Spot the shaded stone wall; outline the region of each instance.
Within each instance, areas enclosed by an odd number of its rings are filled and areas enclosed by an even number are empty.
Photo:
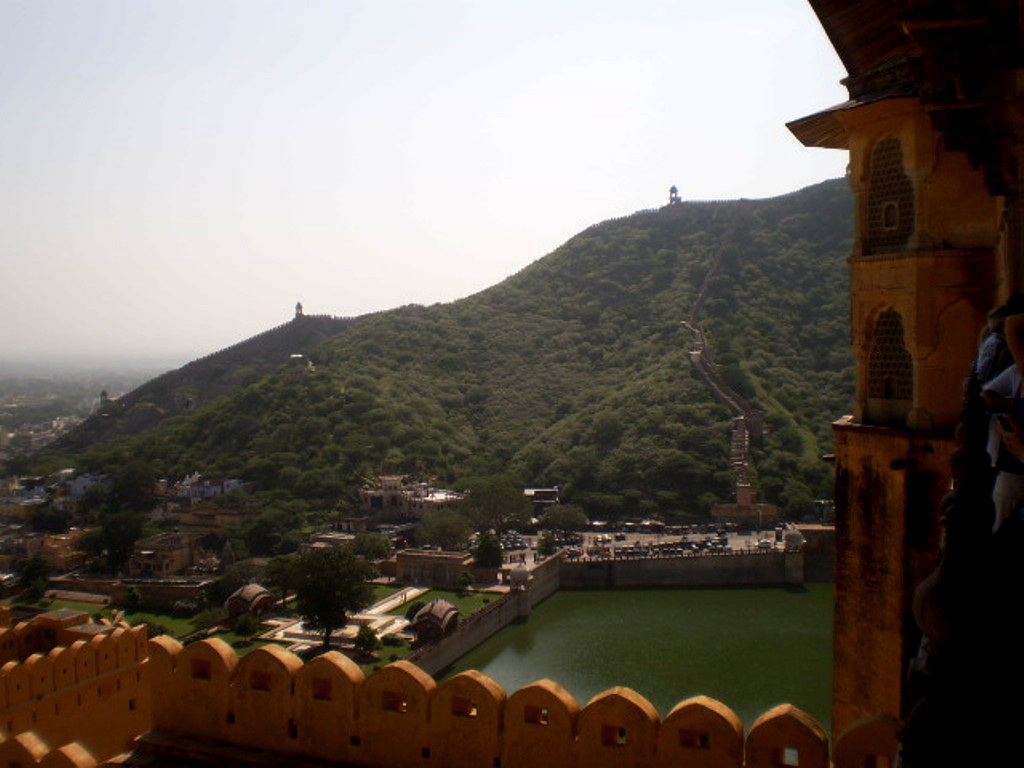
[[[421,649],[408,658],[430,674],[436,674],[450,665],[501,629],[521,617],[527,616],[532,608],[558,590],[560,583],[560,555],[550,557],[533,570],[531,582],[525,592],[511,592],[462,622],[454,633],[434,645]]]
[[[935,566],[940,535],[939,504],[949,485],[949,466],[954,445],[951,439],[939,435],[867,426],[844,421],[836,423],[836,592],[833,703],[833,723],[838,729],[871,712],[899,716],[907,660],[917,653],[920,637],[911,615],[911,600],[915,587]]]
[[[762,553],[742,553],[672,558],[659,558],[589,562],[563,562],[560,577],[563,588],[676,587],[746,586],[803,583],[803,552],[772,552]]]

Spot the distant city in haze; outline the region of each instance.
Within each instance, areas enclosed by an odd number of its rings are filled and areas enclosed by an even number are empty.
[[[0,366],[7,375],[30,366],[169,369],[286,321],[300,299],[308,312],[349,316],[408,304],[446,302],[480,291],[525,267],[594,222],[665,204],[673,183],[684,200],[772,196],[843,174],[844,154],[807,151],[787,132],[784,122],[847,98],[839,82],[845,73],[809,7],[801,0],[739,0],[717,4],[528,2],[506,5],[453,2],[337,3],[220,2],[210,5],[99,0],[94,2],[0,3],[0,171],[5,181],[0,193]]]

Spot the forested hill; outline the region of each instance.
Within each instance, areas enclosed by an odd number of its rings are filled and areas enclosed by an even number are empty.
[[[137,434],[156,427],[167,418],[220,398],[240,386],[253,383],[274,372],[293,354],[302,354],[338,331],[351,320],[321,315],[298,315],[290,321],[156,377],[102,408],[75,431],[67,435],[58,446],[58,450],[79,450],[92,444],[122,436]]]
[[[452,304],[408,307],[354,319],[309,352],[316,370],[284,367],[258,382],[240,383],[227,394],[130,440],[92,445],[78,465],[101,468],[130,454],[152,462],[159,473],[175,478],[197,469],[207,474],[239,476],[326,505],[351,492],[361,476],[381,469],[438,475],[444,482],[471,475],[511,472],[528,484],[559,484],[592,515],[642,514],[703,515],[712,499],[729,500],[729,411],[714,401],[688,362],[693,336],[682,324],[715,258],[721,256],[719,270],[709,283],[702,321],[725,380],[765,412],[769,436],[754,456],[759,484],[767,496],[801,515],[812,498],[830,494],[830,469],[817,457],[830,449],[830,421],[850,409],[853,367],[848,342],[848,256],[852,230],[852,201],[846,180],[834,180],[769,200],[678,204],[591,226],[546,257],[490,289]]]

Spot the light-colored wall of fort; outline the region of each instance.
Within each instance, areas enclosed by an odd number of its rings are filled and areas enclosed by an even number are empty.
[[[979,278],[992,273],[993,259],[979,259],[976,253],[967,251],[935,251],[913,257],[852,262],[852,278],[858,289],[853,301],[854,351],[857,361],[857,397],[855,415],[859,421],[868,421],[869,371],[867,363],[874,341],[874,332],[879,315],[890,307],[898,312],[903,324],[905,345],[913,360],[913,408],[908,419],[909,427],[923,429],[953,428],[959,417],[962,398],[962,383],[968,374],[987,311],[994,305],[994,296],[970,286]]]
[[[864,199],[870,176],[871,151],[879,140],[891,136],[899,139],[902,150],[903,165],[914,186],[916,228],[905,250],[990,249],[997,243],[1001,216],[1001,202],[992,196],[986,187],[982,171],[973,167],[964,153],[944,151],[941,135],[932,127],[930,118],[918,100],[913,98],[896,98],[879,101],[853,110],[838,112],[836,116],[846,129],[850,155],[850,181],[858,203],[854,255],[864,254],[864,233],[868,230]]]
[[[957,385],[967,375],[988,310],[996,303],[1002,199],[989,194],[981,169],[973,168],[963,152],[947,152],[923,108],[914,99],[891,99],[843,113],[840,118],[849,132],[851,183],[857,202],[857,229],[851,271],[853,345],[857,360],[857,397],[855,419],[868,422],[868,361],[877,315],[892,307],[902,318],[906,347],[913,359],[913,407],[906,423],[913,429],[951,428],[960,416],[961,388]],[[905,243],[876,254],[867,245],[869,197],[872,181],[872,152],[879,143],[890,138],[898,139],[902,154],[902,168],[912,185],[913,231]]]
[[[90,641],[79,640],[67,647],[55,647],[47,653],[32,653],[24,662],[7,661],[0,670],[0,765],[19,764],[13,753],[36,752],[39,744],[45,745],[47,753],[72,744],[65,752],[86,753],[96,759],[105,759],[128,748],[133,739],[152,726],[151,689],[148,676],[146,631],[144,627],[115,629],[111,634],[94,636]]]

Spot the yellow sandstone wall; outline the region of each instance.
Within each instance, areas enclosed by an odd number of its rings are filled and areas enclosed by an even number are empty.
[[[865,715],[876,713],[899,716],[907,660],[916,654],[918,638],[910,611],[914,589],[933,568],[941,533],[939,503],[949,487],[949,465],[954,447],[952,438],[857,424],[847,420],[836,424],[836,591],[832,725],[839,730]]]
[[[981,169],[973,167],[964,153],[949,151],[917,98],[890,98],[836,113],[850,142],[850,182],[855,194],[857,230],[851,260],[851,340],[857,363],[856,398],[853,416],[836,423],[836,588],[833,726],[839,730],[870,713],[899,714],[908,660],[916,654],[920,636],[910,613],[914,589],[935,565],[941,534],[938,505],[950,486],[954,428],[959,419],[965,379],[970,370],[987,311],[996,304],[1006,283],[998,254],[1004,201],[988,191]],[[902,340],[895,344],[893,316],[897,317]],[[891,224],[880,211],[892,210]]]
[[[0,765],[36,765],[24,760],[26,754],[46,754],[66,746],[61,758],[51,755],[50,760],[66,759],[69,754],[105,758],[128,749],[135,737],[152,726],[152,690],[148,676],[146,631],[144,627],[116,629],[109,635],[98,635],[88,641],[80,640],[67,647],[55,647],[46,654],[34,653],[23,662],[8,661],[0,669]]]
[[[829,739],[815,720],[789,705],[779,705],[756,720],[748,734],[732,709],[712,699],[698,696],[679,703],[663,720],[648,701],[628,688],[612,688],[582,707],[557,683],[543,679],[508,696],[499,684],[476,671],[465,672],[439,684],[411,663],[397,662],[368,678],[347,658],[333,651],[305,664],[292,654],[274,646],[260,648],[241,659],[221,640],[206,640],[185,647],[167,636],[145,643],[144,631],[119,629],[110,635],[3,666],[0,766],[101,766],[128,749],[172,759],[211,759],[227,765],[280,759],[280,764],[320,763],[380,767],[571,768],[691,766],[695,768],[796,765],[806,768],[825,768],[830,765]],[[855,724],[837,739],[832,764],[843,768],[884,763],[895,754],[896,724],[892,718],[872,717]]]
[[[557,683],[543,679],[508,696],[500,685],[476,671],[465,672],[439,684],[415,666],[400,660],[366,679],[357,665],[334,651],[303,665],[291,653],[272,647],[260,648],[239,661],[230,647],[214,639],[184,647],[163,636],[151,642],[151,671],[155,688],[153,745],[172,742],[180,753],[194,736],[252,749],[356,765],[399,768],[432,766],[494,768],[545,768],[607,766],[740,766],[799,765],[804,768],[829,766],[829,740],[815,720],[786,704],[761,716],[746,736],[740,719],[725,705],[702,696],[683,701],[663,721],[648,700],[626,688],[614,688],[597,696],[583,708]],[[855,736],[841,738],[856,765],[863,766],[870,756],[890,759],[895,745],[895,721],[883,720],[872,724],[875,734],[870,745]]]

